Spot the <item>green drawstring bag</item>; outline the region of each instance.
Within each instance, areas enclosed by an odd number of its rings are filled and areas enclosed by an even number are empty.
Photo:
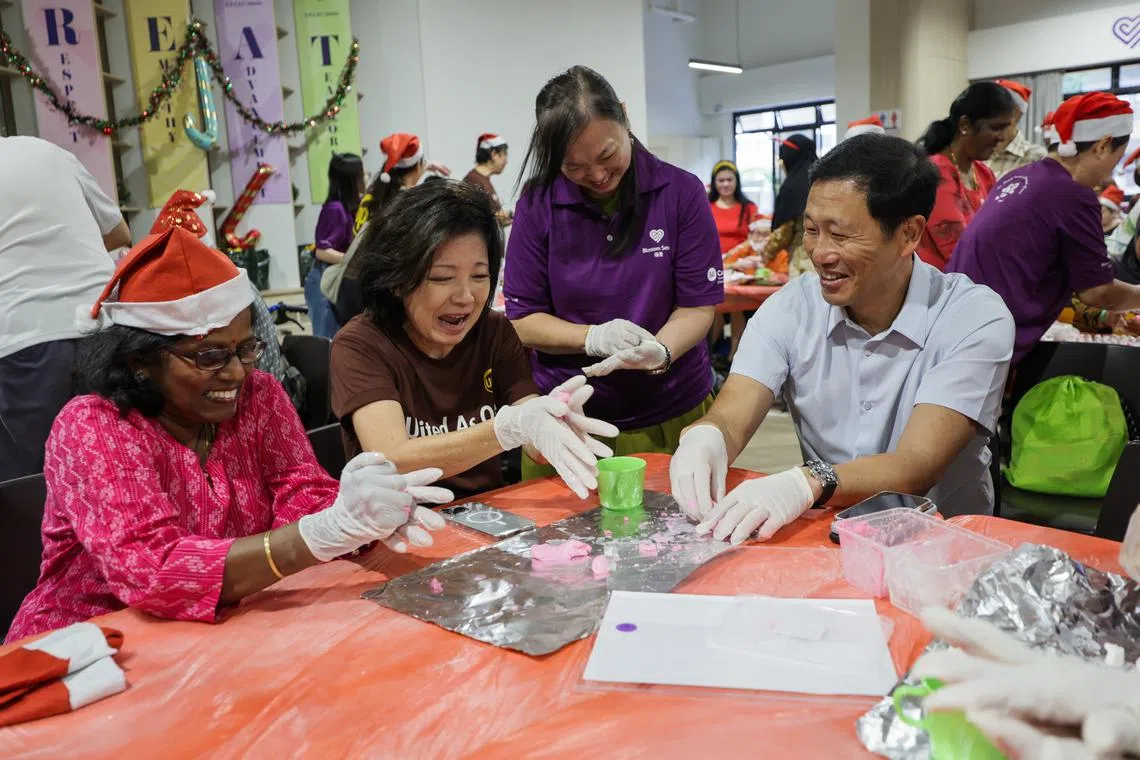
[[[1118,461],[1128,440],[1128,427],[1119,396],[1113,388],[1072,375],[1051,378],[1035,386],[1024,395],[1013,412],[1011,430],[1011,462],[1006,472],[1008,482],[1019,489],[1043,493],[1091,498],[1104,498]]]

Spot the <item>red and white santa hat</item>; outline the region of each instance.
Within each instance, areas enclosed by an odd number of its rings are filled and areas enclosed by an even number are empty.
[[[1028,105],[1032,92],[1030,88],[1016,81],[1004,79],[996,79],[995,83],[1007,89],[1021,112],[1028,113]]]
[[[1118,185],[1112,184],[1106,187],[1100,194],[1098,199],[1101,205],[1114,211],[1119,213],[1123,213],[1123,206],[1125,198],[1124,192]]]
[[[93,333],[112,324],[128,326],[163,335],[185,335],[200,336],[227,325],[253,302],[252,287],[245,270],[239,268],[223,253],[207,245],[185,226],[195,227],[189,217],[197,218],[193,212],[172,211],[181,221],[173,225],[174,218],[156,221],[154,230],[161,230],[144,238],[120,260],[111,279],[92,308],[81,307],[76,316],[76,327],[83,333]]]
[[[491,133],[484,133],[479,136],[477,143],[477,148],[485,150],[490,150],[507,145],[506,139]]]
[[[762,214],[757,216],[749,225],[749,232],[766,231],[771,231],[772,218],[770,215]]]
[[[853,137],[863,134],[886,134],[880,117],[876,114],[866,118],[852,121],[848,123],[843,139],[847,139]]]
[[[380,177],[380,182],[387,183],[391,181],[390,173],[393,169],[413,167],[423,159],[423,151],[418,136],[407,133],[394,133],[380,140],[380,149],[387,156]]]
[[[1053,124],[1059,145],[1057,151],[1060,156],[1071,157],[1077,154],[1077,143],[1097,141],[1105,137],[1125,137],[1131,135],[1133,127],[1133,112],[1130,104],[1110,93],[1102,92],[1092,92],[1071,97],[1064,101],[1055,113]]]
[[[1137,148],[1126,157],[1123,162],[1123,167],[1127,167],[1136,162],[1139,157],[1140,159],[1140,148]]]
[[[1050,111],[1045,115],[1040,126],[1035,127],[1035,131],[1041,135],[1047,145],[1051,145],[1059,140],[1054,125],[1055,111]]]

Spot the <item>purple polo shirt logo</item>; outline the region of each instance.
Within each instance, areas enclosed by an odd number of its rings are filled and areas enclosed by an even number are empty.
[[[653,228],[648,233],[649,238],[656,245],[652,247],[643,247],[642,253],[652,253],[656,259],[664,258],[665,254],[671,250],[671,246],[661,244],[665,236],[665,232],[663,228]]]
[[[714,267],[710,267],[707,272],[707,278],[709,282],[719,282],[723,283],[724,274],[722,269],[718,269]]]
[[[995,198],[995,203],[1001,203],[1009,197],[1023,193],[1028,188],[1029,182],[1029,177],[1021,175],[1014,175],[1005,182],[998,193]]]
[[[652,240],[656,243],[660,243],[664,236],[664,230],[659,228],[650,231],[649,235]]]

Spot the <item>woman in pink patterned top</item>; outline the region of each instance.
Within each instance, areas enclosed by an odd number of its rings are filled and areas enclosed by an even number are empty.
[[[220,610],[292,573],[382,539],[395,552],[432,542],[425,528],[442,528],[442,519],[415,502],[451,500],[447,490],[425,487],[441,474],[433,468],[402,476],[378,453],[361,454],[347,465],[339,484],[321,469],[286,393],[272,377],[251,368],[265,347],[251,334],[251,291],[246,274],[186,230],[176,227],[148,237],[126,256],[91,313],[97,333],[85,339],[76,365],[91,394],[73,399],[58,416],[46,447],[44,547],[39,583],[24,601],[7,637],[11,641],[129,606],[166,618],[214,622]]]

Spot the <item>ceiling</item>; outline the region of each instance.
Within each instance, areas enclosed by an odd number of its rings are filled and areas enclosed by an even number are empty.
[[[745,69],[832,54],[834,50],[835,30],[835,0],[739,0],[739,37],[740,61]],[[687,0],[681,4],[698,15],[700,57],[734,63],[737,59],[737,0]],[[657,4],[670,5],[669,0],[653,0]]]

